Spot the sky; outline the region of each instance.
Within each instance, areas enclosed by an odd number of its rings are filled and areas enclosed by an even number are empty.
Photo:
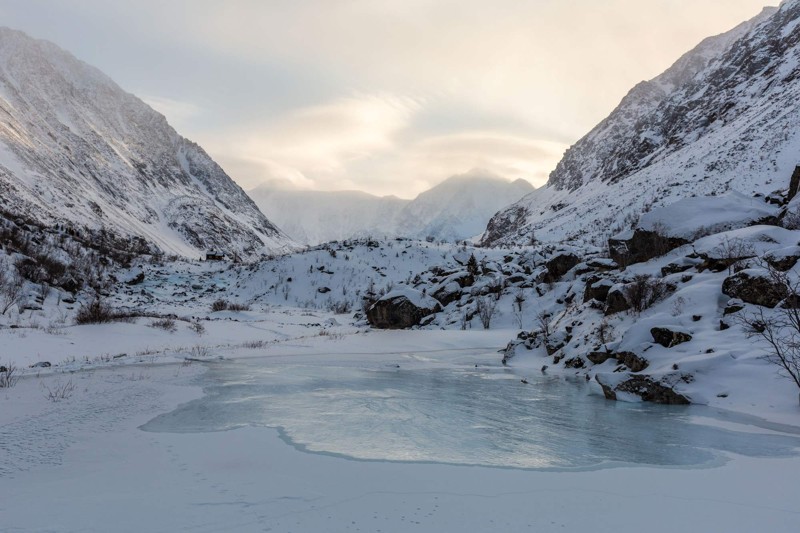
[[[410,198],[452,175],[479,168],[508,179],[525,179],[540,187],[565,150],[611,112],[628,90],[640,81],[655,77],[707,36],[721,33],[752,17],[776,0],[216,0],[0,0],[0,24],[52,41],[101,70],[162,113],[181,134],[199,143],[246,190],[263,184],[321,190],[357,190]]]

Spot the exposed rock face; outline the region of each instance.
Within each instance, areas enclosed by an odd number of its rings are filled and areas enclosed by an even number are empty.
[[[547,270],[546,282],[553,282],[557,281],[573,268],[580,263],[580,258],[572,253],[561,253],[548,260],[546,264]]]
[[[389,293],[370,307],[367,311],[367,318],[371,326],[382,329],[405,329],[418,325],[426,317],[441,310],[441,305],[431,298],[424,295],[418,291],[408,289],[400,293]]]
[[[747,303],[771,308],[775,307],[788,296],[786,286],[777,281],[770,278],[766,273],[750,270],[744,270],[725,279],[722,288],[723,293],[733,298],[737,298]]]
[[[598,374],[595,379],[602,387],[606,399],[613,400],[617,400],[617,393],[627,393],[637,395],[644,401],[660,404],[679,405],[687,405],[692,402],[685,396],[677,392],[669,385],[661,382],[655,381],[649,376],[634,375],[614,386],[605,383],[603,378]]]
[[[612,238],[608,241],[612,259],[620,265],[628,265],[646,261],[663,255],[674,249],[687,244],[687,240],[676,237],[665,237],[653,231],[638,229],[622,237]]]
[[[651,329],[651,334],[655,342],[666,348],[669,348],[692,340],[692,336],[688,333],[681,331],[664,327],[655,327]]]

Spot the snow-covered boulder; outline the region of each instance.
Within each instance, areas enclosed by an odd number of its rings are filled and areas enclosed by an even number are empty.
[[[404,329],[419,325],[423,318],[440,311],[442,308],[439,302],[433,298],[419,291],[409,288],[403,288],[390,291],[367,310],[367,319],[372,326],[383,329]]]
[[[775,307],[788,296],[786,286],[770,276],[768,272],[762,269],[747,269],[739,272],[725,279],[721,291],[728,296],[739,299],[747,303],[771,308]]]

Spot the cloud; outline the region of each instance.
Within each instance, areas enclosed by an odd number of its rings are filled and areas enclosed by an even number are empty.
[[[412,117],[421,107],[421,103],[413,99],[387,95],[358,95],[337,99],[327,103],[294,110],[278,118],[266,127],[257,126],[243,134],[226,134],[224,139],[213,142],[214,151],[218,152],[232,174],[235,165],[237,178],[248,188],[272,179],[287,180],[301,187],[336,187],[337,182],[346,178],[349,165],[362,159],[379,157],[384,153],[396,150],[398,134],[409,127]]]
[[[194,118],[200,113],[200,108],[195,104],[188,102],[171,99],[166,97],[151,95],[139,95],[140,99],[157,111],[165,116],[170,124],[178,128],[182,125],[187,123]]]

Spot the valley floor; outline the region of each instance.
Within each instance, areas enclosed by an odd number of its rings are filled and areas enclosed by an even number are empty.
[[[0,391],[0,446],[4,459],[0,471],[0,512],[3,531],[327,531],[575,531],[795,531],[800,514],[796,504],[796,474],[800,469],[800,458],[756,458],[732,456],[721,467],[690,469],[628,466],[587,471],[538,471],[422,463],[370,462],[301,451],[287,443],[276,429],[251,427],[222,432],[173,434],[144,432],[139,427],[156,416],[202,395],[196,379],[205,371],[204,363],[180,364],[179,348],[169,348],[131,365],[118,362],[136,357],[98,358],[103,352],[136,351],[145,341],[136,323],[96,327],[128,329],[128,335],[114,332],[120,344],[112,347],[82,339],[84,350],[99,352],[79,371],[29,373],[14,387]],[[330,364],[345,354],[353,364],[381,361],[434,369],[479,361],[497,364],[497,351],[512,334],[507,330],[463,332],[459,331],[363,332],[342,327],[320,336],[315,318],[286,312],[283,322],[295,324],[272,330],[293,333],[288,338],[255,348],[242,346],[241,331],[260,328],[262,340],[265,325],[234,323],[216,333],[221,337],[211,357],[259,356],[281,361],[294,358],[320,365]],[[75,385],[71,397],[57,403],[46,400],[47,392],[67,383]],[[92,326],[63,336],[66,347],[74,336],[93,335]],[[228,345],[226,335],[240,339],[237,345]],[[210,324],[206,345],[217,326]],[[775,418],[785,423],[791,412]],[[748,431],[769,431],[753,426]]]

